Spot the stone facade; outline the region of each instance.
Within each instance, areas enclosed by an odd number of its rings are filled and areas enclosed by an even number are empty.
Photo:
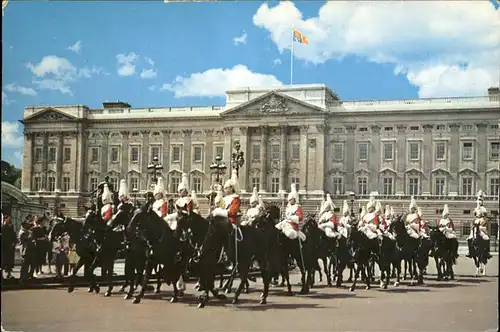
[[[244,196],[256,185],[265,199],[279,200],[279,194],[289,190],[291,183],[296,183],[306,205],[314,210],[325,191],[331,192],[338,207],[351,190],[363,203],[371,192],[378,192],[382,201],[406,209],[410,196],[414,194],[433,219],[444,201],[461,209],[473,210],[476,192],[481,189],[487,193],[487,209],[498,211],[496,200],[499,184],[499,143],[500,93],[493,87],[485,97],[471,97],[386,101],[343,101],[325,85],[297,85],[270,89],[240,89],[227,92],[226,105],[218,107],[196,107],[134,108],[123,102],[105,102],[102,109],[91,109],[83,105],[70,106],[26,107],[23,122],[25,126],[24,155],[22,189],[27,195],[41,197],[51,206],[58,204],[63,211],[81,213],[88,201],[90,192],[107,174],[117,185],[122,177],[126,179],[131,191],[136,188],[141,194],[151,185],[151,176],[146,169],[156,155],[163,166],[162,172],[169,193],[174,191],[183,173],[188,173],[191,189],[207,193],[215,179],[209,168],[218,154],[229,167],[234,144],[239,141],[246,160],[239,172],[240,184]]]

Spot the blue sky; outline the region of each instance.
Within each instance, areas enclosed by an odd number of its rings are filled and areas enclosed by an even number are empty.
[[[404,3],[282,2],[262,3],[258,2],[184,3],[142,2],[18,2],[11,0],[3,13],[2,158],[19,165],[22,154],[22,126],[15,122],[21,118],[26,105],[84,104],[99,108],[104,100],[128,101],[133,107],[197,105],[223,105],[225,89],[237,86],[266,86],[289,84],[291,32],[292,26],[309,38],[309,45],[294,44],[294,84],[325,83],[344,99],[395,99],[465,95],[483,95],[489,86],[498,85],[500,28],[498,24],[498,11],[489,2],[414,2]]]

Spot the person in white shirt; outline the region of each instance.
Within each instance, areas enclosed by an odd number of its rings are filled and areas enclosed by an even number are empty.
[[[255,188],[254,186],[252,194],[249,200],[250,207],[249,208],[246,212],[245,217],[247,218],[241,222],[241,226],[249,225],[251,226],[261,213],[263,209],[263,205],[261,205],[261,199],[258,194],[256,186]]]
[[[318,228],[324,231],[325,235],[330,238],[336,238],[340,235],[337,228],[338,222],[336,215],[334,213],[335,206],[331,198],[330,194],[326,194],[326,200],[322,202],[321,208],[319,213],[319,217]]]

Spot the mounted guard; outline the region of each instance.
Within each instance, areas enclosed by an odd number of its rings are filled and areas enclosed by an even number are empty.
[[[232,177],[225,182],[224,187],[224,191],[225,195],[220,202],[220,207],[215,208],[212,212],[213,217],[222,217],[228,220],[229,223],[236,229],[239,225],[240,209],[241,203],[240,198],[238,195],[239,189],[239,185],[236,170],[233,170]]]
[[[152,206],[153,211],[161,218],[165,218],[167,216],[168,212],[168,203],[166,199],[165,198],[164,191],[165,191],[163,178],[159,177],[156,184],[153,192],[155,200]]]
[[[409,236],[416,239],[420,238],[421,218],[418,212],[418,206],[414,197],[412,195],[409,208],[409,213],[406,217],[405,224],[406,224],[407,232]]]
[[[448,240],[453,241],[453,251],[455,258],[458,258],[458,240],[455,231],[455,227],[453,222],[449,216],[450,212],[447,204],[445,204],[443,208],[442,217],[439,221],[438,226],[439,231],[445,236]]]
[[[102,194],[102,203],[103,205],[100,212],[101,212],[101,217],[104,222],[107,222],[112,218],[113,214],[114,207],[112,203],[113,202],[112,197],[112,195],[109,189],[107,184],[104,184],[104,186]]]
[[[246,212],[246,216],[245,220],[241,222],[241,226],[250,225],[250,227],[260,214],[264,207],[261,197],[259,197],[256,186],[255,188],[254,186],[252,194],[249,200],[250,207],[249,208]]]
[[[394,212],[393,208],[386,204],[385,209],[384,222],[381,226],[381,230],[383,235],[393,240],[395,240],[395,235],[391,232],[389,230],[390,226],[392,223],[394,216]]]
[[[284,235],[293,240],[298,238],[302,241],[306,241],[306,236],[299,228],[300,223],[303,221],[303,213],[302,208],[299,204],[299,196],[296,187],[295,183],[291,183],[291,191],[288,196],[288,204],[285,211],[285,219],[279,223],[275,226],[277,229],[282,231]]]
[[[130,201],[130,199],[128,191],[128,187],[125,179],[121,179],[123,180],[120,180],[120,184],[119,188],[118,197],[120,202],[117,208],[118,211],[123,211],[128,213],[132,211],[134,207],[133,208],[133,204]]]
[[[430,232],[429,221],[424,219],[422,209],[419,207],[418,206],[417,212],[419,216],[421,221],[421,225],[419,234],[421,238],[430,238]]]
[[[321,207],[319,214],[319,223],[318,228],[324,231],[325,235],[330,238],[336,238],[341,235],[338,232],[338,222],[337,217],[334,213],[335,206],[331,198],[330,194],[326,194],[326,200],[322,202]]]
[[[338,231],[340,235],[346,238],[348,237],[348,233],[349,229],[351,226],[351,214],[349,206],[347,200],[344,200],[343,204],[343,208],[342,211],[343,215],[340,219],[338,225]]]
[[[366,209],[366,214],[362,218],[358,226],[365,234],[370,240],[377,238],[377,237],[381,239],[382,234],[379,229],[380,221],[376,208],[377,206],[377,202],[374,196],[370,195],[369,201],[367,202]]]
[[[471,226],[471,232],[467,240],[468,244],[469,252],[465,257],[471,257],[470,253],[472,252],[472,242],[475,236],[476,236],[475,231],[475,226],[479,224],[479,235],[484,241],[488,241],[486,246],[488,259],[491,258],[490,251],[490,241],[489,237],[487,233],[487,218],[486,220],[487,211],[483,204],[484,204],[483,192],[479,191],[477,195],[477,206],[474,211],[475,219]]]
[[[197,197],[196,192],[195,190],[192,190],[191,194],[192,208],[192,212],[198,214],[199,216],[199,202]]]
[[[171,229],[174,230],[177,228],[177,221],[178,213],[187,214],[193,211],[193,203],[188,193],[189,184],[188,179],[188,175],[183,172],[181,181],[178,186],[178,193],[180,197],[176,200],[175,204],[176,211],[172,213],[167,215],[164,219],[168,224]]]

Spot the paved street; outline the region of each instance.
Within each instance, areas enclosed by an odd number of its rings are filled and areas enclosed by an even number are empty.
[[[155,330],[184,331],[327,331],[497,331],[498,256],[494,256],[488,266],[487,277],[472,277],[475,270],[471,260],[461,257],[455,269],[458,279],[453,282],[435,282],[433,262],[430,266],[425,286],[410,286],[404,283],[399,287],[392,286],[387,290],[374,289],[366,291],[362,283],[353,294],[346,289],[326,288],[321,285],[313,289],[309,296],[286,297],[279,288],[272,289],[268,305],[259,306],[260,284],[251,284],[254,291],[250,294],[242,294],[240,305],[232,306],[229,300],[225,302],[214,300],[205,309],[197,309],[192,284],[188,288],[187,294],[181,302],[173,304],[167,302],[171,287],[163,285],[164,292],[159,295],[147,295],[142,304],[136,305],[122,299],[122,294],[116,294],[110,298],[86,293],[86,289],[80,288],[70,295],[63,289],[12,291],[2,292],[3,327],[9,331],[41,332],[48,331],[151,331]]]

